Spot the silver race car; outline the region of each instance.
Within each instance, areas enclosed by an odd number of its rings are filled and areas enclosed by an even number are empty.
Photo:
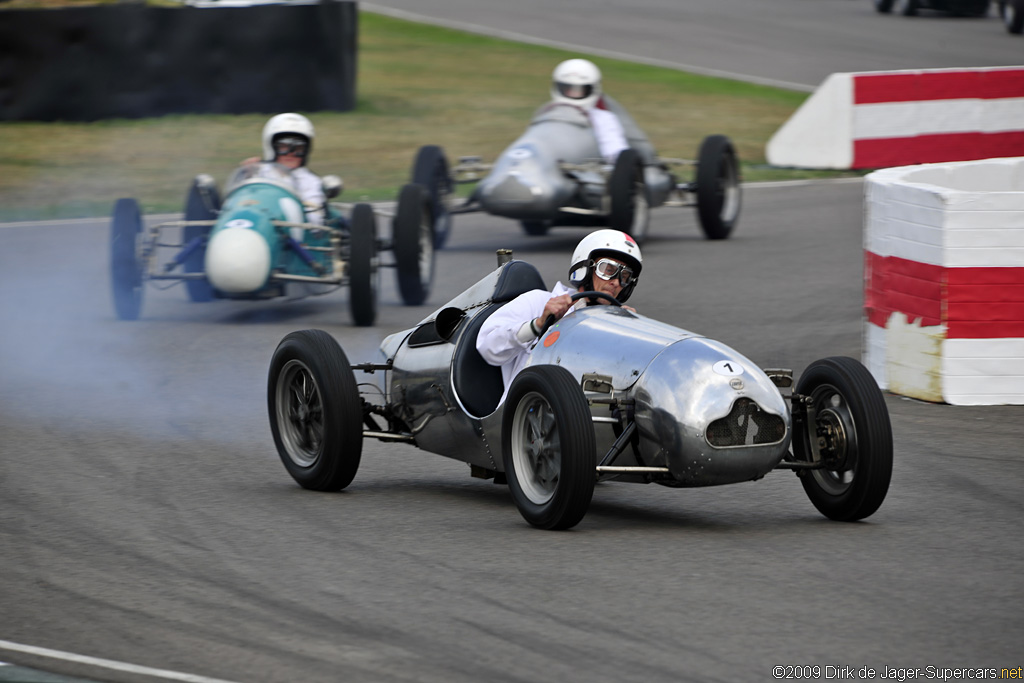
[[[287,471],[304,488],[322,491],[343,490],[357,474],[364,438],[406,444],[468,463],[471,475],[508,484],[517,509],[532,526],[563,530],[579,523],[589,508],[596,482],[610,480],[680,487],[710,486],[757,480],[777,468],[795,471],[813,505],[828,518],[852,522],[874,514],[887,495],[892,467],[892,433],[886,403],[874,379],[856,359],[835,356],[811,363],[794,387],[792,371],[761,368],[727,345],[632,312],[605,295],[613,305],[589,306],[545,328],[524,370],[515,377],[504,401],[501,370],[483,361],[474,342],[486,317],[522,292],[546,287],[535,267],[499,251],[499,267],[411,329],[388,336],[381,344],[379,360],[352,365],[335,339],[320,329],[287,334],[274,352],[268,377],[268,409],[274,443]],[[377,382],[358,383],[355,373],[373,376]]]
[[[454,214],[482,212],[519,220],[527,235],[544,235],[553,226],[607,226],[627,233],[642,243],[648,228],[650,208],[662,206],[696,206],[701,228],[708,239],[727,239],[737,222],[741,205],[739,164],[734,146],[727,137],[715,134],[704,139],[696,160],[661,158],[637,124],[613,98],[604,95],[605,105],[619,116],[630,145],[611,165],[603,162],[586,111],[569,103],[550,103],[537,111],[525,132],[503,152],[493,164],[483,163],[479,157],[463,157],[453,168],[441,148],[432,144],[420,148],[414,161],[410,182],[425,187],[431,202],[436,248],[445,244]],[[456,184],[473,183],[477,184],[467,200],[455,198]],[[684,181],[676,174],[679,167],[697,167],[693,180]]]

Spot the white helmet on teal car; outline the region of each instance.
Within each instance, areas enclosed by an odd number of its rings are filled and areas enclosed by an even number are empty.
[[[273,162],[281,154],[286,153],[279,146],[292,151],[302,158],[302,165],[305,165],[310,154],[315,134],[314,126],[305,116],[295,113],[281,113],[268,120],[263,129],[262,136],[262,141],[264,160]]]

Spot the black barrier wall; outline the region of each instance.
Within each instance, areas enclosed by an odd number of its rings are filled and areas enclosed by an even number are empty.
[[[357,37],[357,3],[324,0],[316,4],[286,4],[233,7],[151,7],[125,4],[45,10],[0,10],[0,120],[87,121],[117,117],[135,118],[177,113],[273,113],[285,111],[351,110],[355,105]]]

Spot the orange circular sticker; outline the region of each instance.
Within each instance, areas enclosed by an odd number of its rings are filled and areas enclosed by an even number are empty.
[[[543,347],[549,347],[556,342],[560,335],[560,331],[556,330],[547,335],[543,342]]]

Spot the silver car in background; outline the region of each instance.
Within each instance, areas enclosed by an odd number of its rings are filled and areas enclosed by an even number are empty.
[[[567,103],[552,103],[537,110],[525,132],[502,152],[494,163],[485,163],[478,157],[463,157],[452,167],[442,149],[434,144],[419,148],[411,172],[411,183],[423,186],[430,200],[437,249],[446,242],[454,214],[482,212],[518,220],[526,234],[539,236],[556,226],[606,226],[625,232],[641,243],[647,234],[650,208],[662,206],[696,206],[701,228],[708,239],[727,239],[738,219],[741,206],[739,162],[732,142],[722,134],[709,136],[702,141],[697,160],[660,158],[646,136],[621,105],[606,95],[605,103],[621,120],[630,147],[619,154],[614,164],[604,163],[586,111]],[[458,184],[476,184],[470,196],[462,201],[454,195]],[[684,180],[677,176],[679,167],[696,167],[693,180]]]

